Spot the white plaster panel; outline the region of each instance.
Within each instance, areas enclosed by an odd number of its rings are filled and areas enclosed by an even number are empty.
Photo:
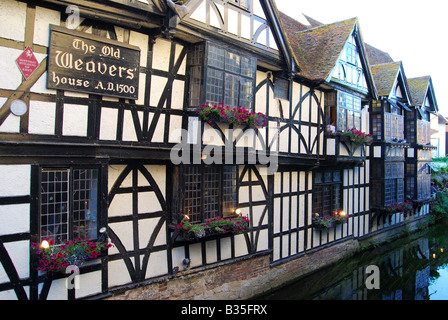
[[[187,56],[185,56],[181,64],[177,73],[180,75],[185,75],[186,73],[186,68]],[[176,64],[184,47],[178,44],[176,44],[175,47],[175,64]],[[176,79],[175,81],[177,81]]]
[[[282,257],[288,257],[289,247],[289,235],[286,235],[282,236]]]
[[[297,227],[298,225],[297,226],[298,220],[297,222],[298,210],[298,198],[297,196],[293,196],[292,198],[291,196],[291,229],[293,229]]]
[[[129,221],[125,222],[113,223],[109,225],[110,227],[118,237],[127,251],[134,250],[134,246],[133,237],[133,223],[132,221]],[[111,247],[113,248],[109,249],[110,254],[113,254],[119,251],[115,248],[117,247]]]
[[[13,263],[18,274],[19,278],[25,278],[29,277],[30,261],[29,257],[30,247],[30,241],[19,241],[6,243],[4,245]],[[5,282],[0,279],[0,283]]]
[[[171,42],[168,41],[160,38],[157,38],[156,42],[153,47],[153,55],[154,57],[152,65],[153,69],[155,69],[165,71],[169,71],[169,67],[171,47]]]
[[[163,252],[157,252],[151,253],[148,261],[148,265],[146,273],[146,278],[150,278],[159,276],[164,275],[169,272],[168,271],[167,259],[167,255],[166,251],[161,251]]]
[[[305,226],[305,197],[304,195],[300,195],[299,198],[299,208],[298,212],[299,216],[299,227],[301,227]]]
[[[67,285],[67,278],[63,278],[61,279],[53,280],[47,297],[47,300],[53,301],[56,300],[67,300],[68,298]],[[39,290],[42,290],[41,286],[40,288],[39,286]]]
[[[29,134],[55,135],[55,130],[56,104],[51,102],[34,101],[30,101],[29,110]]]
[[[146,81],[146,74],[144,73],[140,73],[139,76],[139,83],[138,94],[138,98],[135,103],[139,105],[141,105],[145,104],[145,99]]]
[[[274,238],[273,251],[273,260],[275,261],[280,259],[280,238],[276,237],[278,238]]]
[[[287,231],[290,229],[289,222],[289,218],[290,213],[289,208],[289,197],[285,197],[283,198],[283,202],[282,219],[283,219],[282,224],[282,231]]]
[[[252,207],[253,213],[253,219],[252,223],[255,227],[256,226],[258,225],[266,207],[267,206],[261,205],[263,206],[256,206]],[[249,212],[249,209],[247,208],[243,209],[242,210],[242,215],[244,216],[248,216]],[[267,213],[264,217],[263,221],[261,221],[260,225],[266,224],[267,222],[267,217],[268,219]]]
[[[91,272],[77,276],[79,277],[79,286],[80,287],[75,290],[75,296],[76,298],[80,298],[102,292],[102,286],[101,288],[102,280],[102,275],[101,271],[94,271],[96,272]]]
[[[170,120],[169,140],[169,143],[179,143],[181,142],[182,134],[182,130],[181,132],[182,126],[182,116],[179,116],[171,115]]]
[[[233,34],[238,35],[238,24],[239,26],[238,19],[238,14],[236,11],[229,8],[228,13],[228,18],[227,31]]]
[[[214,263],[218,261],[217,256],[217,245],[216,241],[207,241],[206,244],[206,262],[209,264]]]
[[[306,122],[310,121],[310,96],[309,96],[302,102],[300,110],[301,114],[301,120]]]
[[[190,17],[193,19],[201,22],[204,23],[206,22],[206,1],[203,1],[200,5],[193,13]]]
[[[200,242],[195,244],[193,244],[189,245],[190,255],[190,267],[197,267],[202,265],[202,250]]]
[[[138,140],[133,118],[132,113],[129,109],[124,111],[123,130],[123,138],[122,136],[123,141],[132,141],[137,142]],[[143,124],[143,112],[141,111],[137,111],[138,121],[139,119],[140,128],[142,128]]]
[[[174,80],[173,83],[171,106],[172,109],[183,110],[184,104],[184,91],[185,85],[184,81],[178,80]]]
[[[274,199],[274,233],[277,233],[281,231],[280,227],[281,227],[280,215],[281,209],[281,198],[278,198]]]
[[[165,114],[161,114],[158,120],[154,133],[152,140],[153,144],[154,143],[160,142],[159,143],[163,142],[164,138],[165,119]]]
[[[289,131],[287,128],[280,133],[280,152],[285,152],[286,154],[289,150]]]
[[[126,167],[125,165],[110,165],[108,169],[108,190],[110,191],[112,188],[115,182]],[[128,175],[121,185],[123,187],[131,187],[132,185],[132,176]]]
[[[22,50],[8,48],[4,47],[0,47],[0,56],[2,57],[0,60],[0,68],[1,72],[0,77],[0,88],[4,89],[15,90],[21,84],[22,80],[22,75],[15,61],[22,53]],[[12,29],[9,26],[8,29]]]
[[[100,140],[116,140],[116,135],[118,119],[118,111],[117,109],[107,108],[102,108],[101,111],[100,137]]]
[[[155,166],[145,166],[145,167],[151,174],[161,192],[164,197],[166,196],[166,167],[164,166],[157,166],[153,165]],[[143,184],[142,183],[139,175],[139,185]]]
[[[254,4],[253,13],[258,16],[266,20],[263,8],[261,6],[260,1],[256,0],[252,3]]]
[[[160,220],[160,218],[153,218],[149,219],[139,220],[139,244],[141,249],[147,248],[149,241],[153,234],[156,227]],[[165,223],[164,223],[158,234],[154,244],[154,246],[165,245],[166,243]]]
[[[132,196],[131,192],[126,194],[115,194],[114,198],[109,207],[108,214],[109,217],[112,217],[128,215],[132,214]]]
[[[235,257],[238,257],[243,256],[248,254],[247,245],[245,240],[244,235],[240,234],[242,235],[236,235],[235,238]]]
[[[9,133],[19,133],[20,131],[20,117],[16,116],[11,113],[0,126],[0,132]],[[0,98],[0,106],[4,104],[4,103],[8,99],[4,98]]]
[[[42,76],[39,77],[39,78],[31,88],[30,91],[36,93],[51,94],[55,95],[56,94],[56,90],[52,89],[48,89],[46,88],[47,82],[48,72],[44,72]],[[40,63],[42,60],[38,57],[42,55],[40,54],[36,54],[35,52],[36,57]]]
[[[6,197],[28,195],[30,194],[30,184],[31,170],[29,165],[0,165],[0,197]]]
[[[143,213],[150,213],[157,212],[162,210],[162,208],[154,192],[140,192],[138,196],[138,213],[142,214]]]
[[[243,15],[241,15],[241,37],[251,40],[251,21],[250,17]]]
[[[87,136],[88,116],[88,106],[86,105],[64,104],[63,121],[63,135],[72,136]]]
[[[60,23],[60,13],[61,12],[41,7],[36,7],[35,17],[34,32],[34,43],[44,46],[49,46],[49,24],[57,25],[61,24]]]
[[[153,75],[151,77],[150,99],[149,103],[151,107],[157,107],[168,80],[167,78]]]
[[[129,44],[136,46],[140,48],[140,64],[142,67],[146,67],[147,65],[148,42],[149,37],[145,34],[133,31],[130,31]]]
[[[4,235],[20,233],[25,233],[30,231],[29,221],[30,221],[30,204],[18,204],[16,205],[8,205],[0,206],[0,235]]]
[[[0,37],[17,41],[24,41],[25,34],[26,12],[26,8],[28,4],[12,0],[2,0],[0,3]],[[4,55],[0,55],[3,59]]]
[[[110,287],[126,284],[131,282],[131,279],[129,273],[123,260],[118,260],[114,261],[109,261],[108,266],[108,282]],[[131,260],[133,261],[134,259],[132,256]]]

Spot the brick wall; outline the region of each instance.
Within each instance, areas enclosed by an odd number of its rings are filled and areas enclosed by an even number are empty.
[[[190,299],[199,300],[234,300],[249,299],[291,282],[305,275],[332,264],[354,253],[359,247],[357,240],[349,240],[305,255],[286,263],[274,267],[270,267],[270,259],[269,255],[262,256],[226,265],[222,265],[208,270],[189,270],[178,273],[174,278],[154,283],[114,295],[110,300],[153,300],[176,299],[186,300]]]

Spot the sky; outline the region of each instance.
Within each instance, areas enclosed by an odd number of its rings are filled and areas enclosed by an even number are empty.
[[[447,72],[448,66],[446,35],[448,30],[446,10],[446,1],[438,0],[377,0],[373,1],[347,0],[275,0],[279,10],[297,19],[301,12],[308,16],[323,23],[330,23],[356,17],[358,18],[362,35],[365,42],[383,51],[388,52],[394,61],[402,61],[406,77],[411,78],[431,75],[439,108],[439,112],[448,118],[448,96],[443,89],[448,86]]]

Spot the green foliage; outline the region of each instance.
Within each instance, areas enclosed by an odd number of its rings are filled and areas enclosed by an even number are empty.
[[[250,221],[247,217],[227,218],[218,217],[211,219],[206,219],[205,223],[199,224],[192,223],[187,219],[181,220],[183,221],[176,226],[176,231],[180,231],[192,234],[196,238],[202,238],[210,234],[224,234],[229,233],[236,234],[240,234],[249,228]]]
[[[438,215],[436,216],[447,215],[448,213],[448,193],[446,192],[440,192],[439,194],[438,192],[437,198],[432,210],[433,214]]]

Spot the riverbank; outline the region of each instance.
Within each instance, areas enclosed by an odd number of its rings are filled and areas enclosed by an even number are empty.
[[[424,227],[424,221],[420,221],[422,229],[413,230],[406,227],[392,240],[380,242],[372,241],[367,245],[363,246],[353,255],[318,271],[298,279],[294,282],[270,293],[256,297],[260,300],[380,300],[428,300],[432,299],[445,300],[448,296],[443,295],[446,282],[448,286],[448,271],[446,267],[448,259],[448,235],[445,230],[448,226],[446,219],[428,227]],[[377,266],[380,272],[379,282],[381,290],[367,290],[365,283],[369,275],[366,267]]]

